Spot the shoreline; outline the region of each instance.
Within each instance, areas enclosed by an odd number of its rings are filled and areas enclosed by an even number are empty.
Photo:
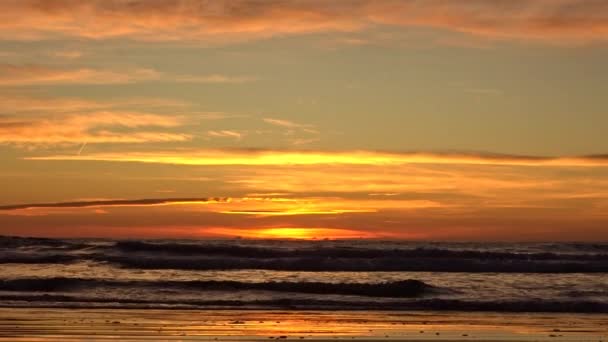
[[[378,307],[344,308],[329,307],[325,308],[321,307],[283,306],[231,306],[185,307],[172,306],[160,307],[130,306],[122,304],[114,306],[110,305],[89,306],[51,305],[36,305],[20,306],[4,305],[0,304],[0,311],[18,309],[25,310],[29,309],[72,310],[107,310],[144,311],[153,310],[195,312],[208,311],[243,311],[241,312],[272,311],[317,312],[321,313],[336,312],[352,312],[356,313],[367,312],[376,312],[397,313],[402,312],[419,313],[456,314],[467,313],[479,315],[489,314],[506,315],[577,315],[604,316],[608,317],[608,312],[578,311],[522,311],[476,310],[438,309],[416,308],[409,308],[403,309],[390,307],[382,308]]]
[[[20,308],[0,308],[0,341],[105,341],[224,341],[301,340],[318,342],[332,340],[382,341],[390,340],[409,341],[425,341],[436,340],[457,342],[464,341],[593,341],[608,340],[608,315],[596,314],[534,313],[486,313],[403,311],[336,311],[302,310],[237,310],[233,309],[215,310],[102,309]]]

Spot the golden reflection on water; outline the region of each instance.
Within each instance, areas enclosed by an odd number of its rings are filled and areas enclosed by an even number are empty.
[[[606,339],[608,335],[608,315],[525,314],[397,312],[320,312],[219,310],[213,311],[155,310],[126,310],[89,309],[83,310],[47,309],[25,309],[5,308],[0,310],[0,341],[108,341],[153,341],[238,340],[311,340],[315,341],[340,340],[355,340],[378,341],[387,340],[502,341],[581,341]]]

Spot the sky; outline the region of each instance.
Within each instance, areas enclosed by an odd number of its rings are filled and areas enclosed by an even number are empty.
[[[473,241],[608,241],[608,2],[601,0],[275,0],[147,0],[0,0],[0,235],[135,238],[362,238]]]

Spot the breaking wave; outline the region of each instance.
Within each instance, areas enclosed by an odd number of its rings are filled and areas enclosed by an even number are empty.
[[[500,273],[591,273],[608,272],[608,261],[546,260],[499,259],[435,258],[400,258],[396,257],[366,258],[293,257],[289,258],[233,258],[183,257],[109,256],[104,255],[99,257],[98,261],[110,262],[124,268],[141,269],[211,270],[234,270],[253,269],[283,271],[345,271],[354,272],[358,271],[373,272],[377,271],[438,272]]]

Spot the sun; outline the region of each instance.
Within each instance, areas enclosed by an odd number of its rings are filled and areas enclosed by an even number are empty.
[[[225,236],[237,236],[245,238],[260,239],[293,239],[304,240],[327,239],[346,239],[369,238],[377,237],[374,233],[348,229],[328,228],[312,228],[290,227],[272,227],[270,228],[243,229],[227,228],[221,228],[206,230],[206,233],[215,234]]]

